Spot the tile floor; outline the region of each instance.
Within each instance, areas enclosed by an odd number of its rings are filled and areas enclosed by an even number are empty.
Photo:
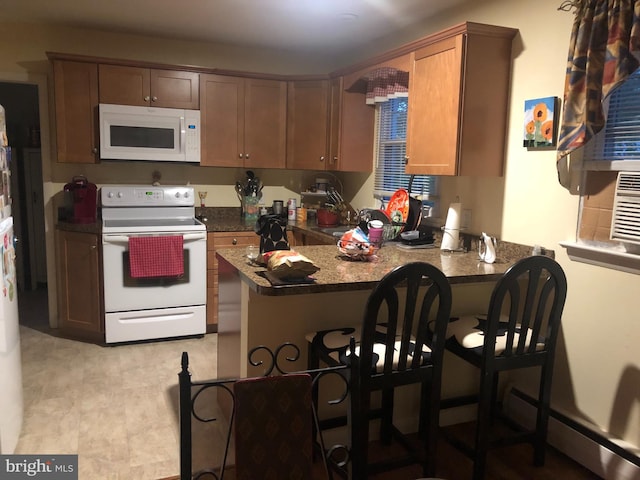
[[[24,423],[16,454],[79,454],[79,480],[156,479],[179,474],[178,401],[177,378],[182,351],[188,351],[193,380],[215,379],[217,338],[215,334],[197,338],[104,347],[56,337],[42,322],[34,321],[35,312],[21,314],[21,338],[24,398]]]

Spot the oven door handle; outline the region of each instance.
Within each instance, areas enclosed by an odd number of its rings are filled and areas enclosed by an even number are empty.
[[[103,243],[127,243],[132,236],[120,235],[103,235]],[[191,233],[182,235],[183,239],[185,242],[189,241],[206,240],[206,232],[201,233]]]

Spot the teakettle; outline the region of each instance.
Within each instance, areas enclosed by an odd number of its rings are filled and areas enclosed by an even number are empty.
[[[495,237],[492,237],[483,232],[482,232],[479,243],[479,254],[480,260],[486,263],[494,263],[496,259],[496,251],[497,241]]]

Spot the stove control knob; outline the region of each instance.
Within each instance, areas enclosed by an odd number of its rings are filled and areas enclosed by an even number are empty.
[[[187,191],[189,190],[185,191],[184,196],[185,198],[189,198],[189,191]]]
[[[109,191],[107,195],[108,198],[113,198],[114,195],[112,191]]]
[[[175,194],[176,199],[177,198],[180,198],[180,193],[178,190]]]
[[[121,192],[118,192],[117,195],[118,198],[123,198],[124,196],[125,195]]]

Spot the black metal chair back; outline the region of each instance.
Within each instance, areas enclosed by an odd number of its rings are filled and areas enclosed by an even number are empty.
[[[298,346],[288,343],[280,346],[274,352],[263,346],[255,347],[249,354],[249,361],[255,366],[264,365],[264,376],[241,379],[229,379],[192,382],[187,351],[182,353],[182,366],[179,376],[180,480],[224,480],[232,463],[235,480],[251,480],[259,478],[276,478],[280,480],[305,480],[318,477],[318,472],[324,478],[331,478],[322,435],[314,439],[318,421],[311,394],[313,383],[346,367],[287,373],[277,362],[281,353],[294,348],[294,354],[285,358],[286,361],[295,361],[299,356]],[[198,424],[218,424],[217,440],[196,438],[193,427]],[[204,447],[207,464],[194,467],[195,447]],[[254,354],[259,351],[268,352],[271,358],[270,364],[254,360]],[[319,461],[314,462],[313,447],[316,442],[322,447]],[[347,449],[343,446],[333,446],[335,450]]]

